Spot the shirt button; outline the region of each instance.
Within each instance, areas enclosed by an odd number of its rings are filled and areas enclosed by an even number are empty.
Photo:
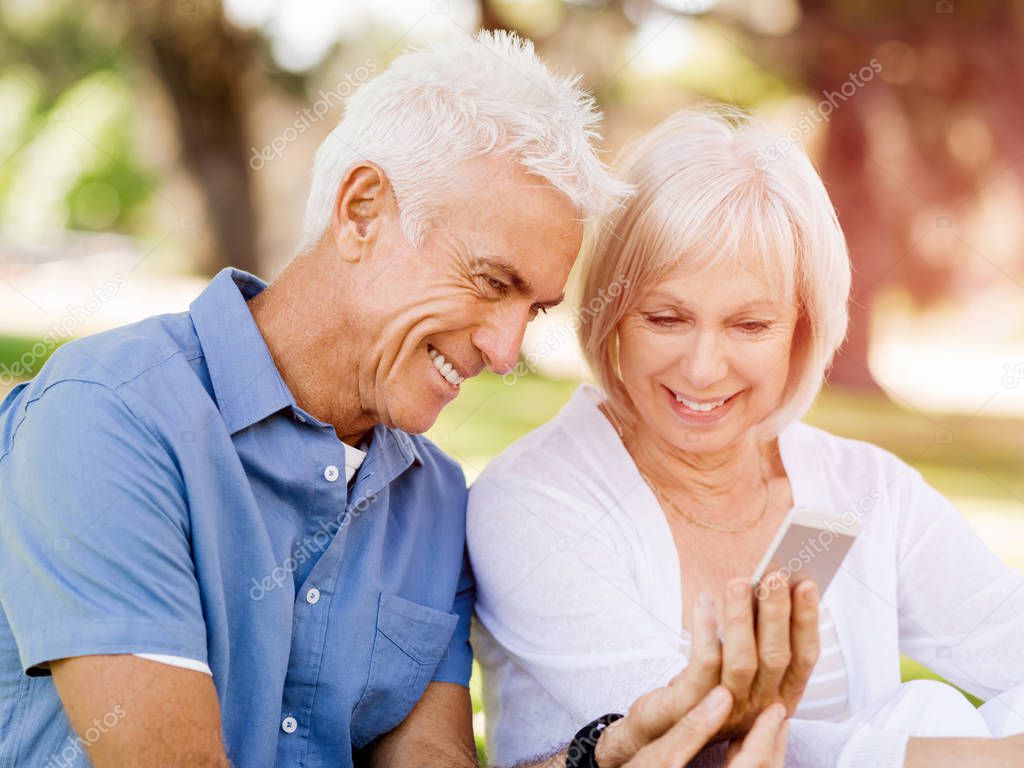
[[[295,732],[298,724],[295,718],[289,716],[284,718],[281,724],[281,727],[284,732],[289,734]]]
[[[315,587],[309,589],[306,594],[305,598],[308,604],[313,605],[319,601],[320,597],[320,591]]]
[[[339,476],[339,471],[337,466],[333,465],[328,465],[324,471],[324,476],[327,481],[332,482],[336,481]]]
[[[305,424],[306,420],[301,414],[295,413],[294,418],[297,422]]]

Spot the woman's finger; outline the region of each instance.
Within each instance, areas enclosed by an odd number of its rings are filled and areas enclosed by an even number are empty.
[[[710,593],[702,593],[693,605],[691,627],[691,643],[688,663],[682,674],[672,681],[672,685],[683,684],[693,691],[699,700],[720,682],[722,655],[721,643],[718,635],[714,601]]]
[[[732,707],[732,694],[723,686],[716,686],[702,701],[675,724],[661,737],[640,749],[626,765],[627,768],[681,768],[703,749],[724,723]]]
[[[784,765],[788,726],[785,707],[777,702],[761,713],[748,733],[743,739],[742,746],[727,763],[728,768],[780,768]]]
[[[780,686],[791,660],[791,606],[789,582],[784,573],[776,571],[766,576],[754,591],[758,601],[757,614],[757,637],[758,669],[752,686],[751,701],[765,703],[777,700],[780,694]]]
[[[754,627],[753,608],[753,599],[749,585],[745,579],[736,579],[729,582],[726,592],[724,637],[722,657],[722,683],[728,687],[737,701],[744,702],[748,700],[758,664]]]
[[[818,659],[820,651],[819,626],[819,596],[817,585],[811,580],[802,580],[793,590],[791,630],[791,660],[790,665],[783,678],[780,693],[790,715],[794,712],[801,698]]]

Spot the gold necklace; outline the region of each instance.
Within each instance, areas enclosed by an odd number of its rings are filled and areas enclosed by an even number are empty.
[[[671,500],[664,496],[652,480],[637,467],[638,472],[655,496],[670,507],[673,511],[689,522],[702,528],[729,533],[738,533],[748,531],[757,525],[764,517],[768,509],[770,501],[770,487],[765,469],[764,456],[760,455],[761,478],[765,489],[765,502],[759,514],[751,521],[741,526],[735,527],[724,526],[699,520],[675,505]],[[629,452],[625,445],[624,430],[609,408],[605,408],[605,402],[598,405],[600,411],[604,414],[618,434],[624,448]]]
[[[752,520],[740,526],[732,527],[706,522],[694,517],[673,503],[671,499],[664,495],[650,478],[638,469],[639,474],[658,499],[667,504],[669,508],[689,522],[703,528],[726,533],[739,533],[748,531],[756,526],[764,517],[769,507],[770,499],[770,488],[764,466],[763,455],[760,460],[762,481],[765,489],[765,502],[759,514]]]

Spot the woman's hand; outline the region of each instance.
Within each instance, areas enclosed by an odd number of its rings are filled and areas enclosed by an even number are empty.
[[[708,743],[745,737],[739,746],[732,746],[730,768],[757,768],[781,765],[779,755],[784,755],[786,735],[785,719],[795,710],[818,656],[818,594],[814,582],[803,582],[795,588],[791,605],[789,583],[778,577],[765,579],[766,589],[759,590],[756,629],[751,590],[745,582],[733,583],[725,604],[724,646],[719,638],[713,601],[703,594],[693,608],[691,656],[687,667],[666,686],[650,692],[636,700],[625,717],[608,727],[596,746],[597,762],[604,768],[627,766],[683,766]]]
[[[754,610],[755,601],[748,584],[740,578],[729,583],[723,613],[721,665],[716,667],[714,651],[706,658],[692,659],[683,674],[690,672],[692,682],[699,687],[707,688],[720,682],[731,691],[734,701],[733,709],[718,738],[738,738],[749,731],[758,715],[774,702],[782,702],[789,717],[795,712],[817,660],[820,649],[819,637],[818,592],[814,581],[804,580],[792,589],[782,574],[774,573],[764,578],[756,591],[756,618]],[[705,655],[701,649],[718,646],[718,637],[707,617],[708,606],[701,603],[694,615],[694,654]]]

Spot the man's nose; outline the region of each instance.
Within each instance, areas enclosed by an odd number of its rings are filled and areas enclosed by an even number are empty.
[[[503,313],[492,322],[478,327],[472,338],[473,344],[480,352],[488,369],[500,376],[513,371],[518,360],[522,345],[528,317],[512,317],[511,313]]]

